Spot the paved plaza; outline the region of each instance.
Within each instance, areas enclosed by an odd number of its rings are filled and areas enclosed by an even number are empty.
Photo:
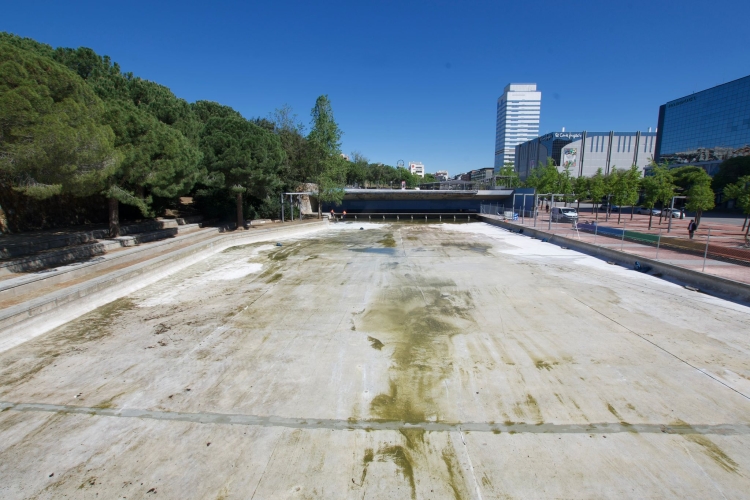
[[[582,225],[596,223],[601,227],[630,231],[653,236],[654,241],[649,244],[642,241],[629,239],[629,235],[623,240],[618,236],[595,234],[590,231],[572,229],[572,223],[550,222],[548,214],[541,212],[535,222],[532,216],[511,222],[520,226],[529,227],[604,247],[629,253],[636,257],[650,258],[681,267],[744,283],[750,284],[750,246],[745,244],[745,231],[741,229],[743,220],[739,218],[730,219],[710,217],[704,217],[700,227],[691,240],[686,229],[689,219],[673,219],[670,231],[667,218],[660,222],[659,217],[654,217],[649,230],[649,216],[635,214],[633,218],[627,209],[618,222],[618,214],[614,213],[606,220],[604,214],[599,214],[598,220],[592,213],[581,212],[579,221]],[[658,246],[654,240],[658,237],[662,238]]]
[[[232,247],[60,327],[0,353],[0,498],[420,498],[747,498],[750,483],[750,308],[483,223],[445,224],[374,224],[336,223],[307,237]]]

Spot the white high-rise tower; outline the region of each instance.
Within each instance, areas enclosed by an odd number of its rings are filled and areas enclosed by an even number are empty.
[[[494,167],[496,172],[506,163],[514,163],[515,153],[515,146],[537,137],[539,132],[539,128],[541,101],[541,92],[537,90],[536,84],[519,84],[511,83],[505,87],[503,95],[498,99],[497,106],[496,137]]]

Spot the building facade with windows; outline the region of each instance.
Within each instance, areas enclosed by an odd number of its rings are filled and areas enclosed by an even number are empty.
[[[541,103],[541,92],[537,90],[536,84],[517,84],[511,83],[506,86],[502,95],[497,102],[495,154],[494,159],[494,170],[498,173],[505,163],[514,163],[516,146],[538,136],[539,130]]]
[[[656,132],[553,132],[516,146],[516,171],[522,180],[526,179],[534,168],[547,163],[550,157],[561,172],[566,166],[570,168],[571,175],[575,177],[594,175],[600,167],[606,175],[615,167],[628,170],[634,163],[642,171],[649,165],[654,156],[656,137]]]
[[[424,165],[420,162],[409,162],[408,167],[409,170],[411,174],[418,175],[423,178],[425,173]]]
[[[434,173],[435,177],[438,181],[447,181],[449,177],[448,172],[449,171],[443,170],[438,170],[435,174]]]
[[[470,171],[470,180],[475,182],[480,181],[488,181],[492,179],[494,175],[494,169],[490,167],[488,168],[483,168]]]
[[[677,164],[688,164],[701,166],[713,175],[721,162],[732,157],[750,155],[750,75],[742,78],[676,99],[660,106],[658,118],[656,160]]]

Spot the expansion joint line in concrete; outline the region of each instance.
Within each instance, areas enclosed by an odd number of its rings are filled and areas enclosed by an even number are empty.
[[[635,335],[671,356],[692,368],[702,374],[708,377],[745,398],[750,400],[750,396],[743,393],[705,371],[687,361],[642,335],[636,332],[619,322],[586,303],[576,297],[572,297],[576,300],[593,311],[597,313],[631,333]]]
[[[463,437],[464,432],[475,432],[545,434],[602,434],[625,433],[652,434],[662,433],[671,434],[687,434],[750,435],[750,424],[692,424],[670,425],[642,423],[612,422],[577,424],[568,424],[508,422],[503,424],[479,422],[449,423],[443,422],[420,422],[412,423],[400,421],[297,418],[224,413],[159,411],[130,408],[104,408],[36,403],[17,403],[0,401],[0,413],[8,411],[50,413],[65,415],[88,415],[105,417],[126,418],[210,424],[292,428],[297,429],[364,430],[376,430],[399,431],[407,429],[416,429],[432,432],[458,432]]]

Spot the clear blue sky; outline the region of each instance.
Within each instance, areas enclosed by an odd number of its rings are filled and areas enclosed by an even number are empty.
[[[493,165],[496,101],[508,82],[536,82],[542,92],[541,133],[557,130],[632,131],[656,126],[658,106],[672,99],[750,74],[750,2],[737,0],[592,2],[353,1],[329,2],[304,1],[244,2],[144,1],[115,2],[95,1],[3,1],[0,29],[57,46],[88,46],[120,63],[124,70],[171,87],[175,94],[190,101],[208,99],[232,106],[247,117],[264,116],[287,102],[307,125],[316,96],[328,93],[342,131],[344,152],[359,151],[371,160],[393,165],[400,159],[422,161],[429,173],[443,168],[453,173]]]

